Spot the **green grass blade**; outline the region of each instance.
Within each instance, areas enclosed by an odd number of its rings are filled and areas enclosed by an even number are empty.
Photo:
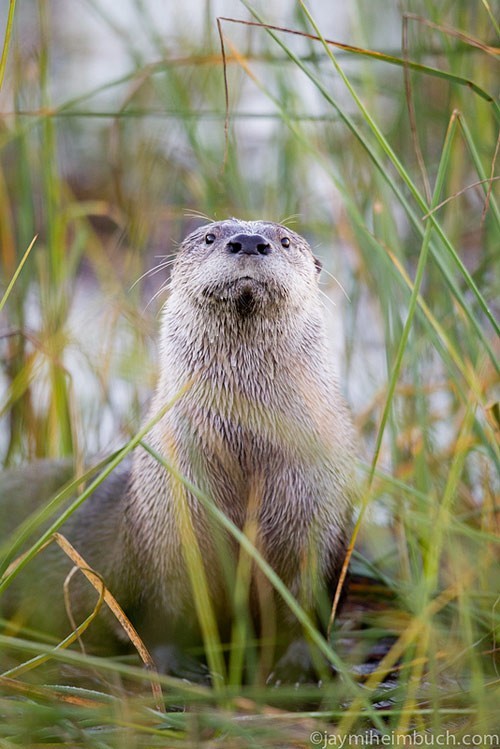
[[[402,193],[399,187],[381,160],[376,150],[365,138],[351,116],[341,108],[317,76],[312,73],[308,68],[272,31],[268,31],[272,38],[289,56],[314,84],[326,99],[335,109],[342,120],[367,152],[376,167],[407,213],[414,227],[424,237],[424,231],[421,225],[421,218],[413,209]],[[369,113],[358,97],[349,81],[343,72],[328,45],[324,42],[327,53],[362,113],[365,120],[374,134],[377,142],[381,149],[386,154],[415,199],[423,215],[428,214],[429,208],[404,167]],[[443,274],[444,280],[459,303],[485,348],[496,370],[500,372],[500,366],[482,327],[471,310],[470,306],[451,275],[438,248],[431,242],[430,246],[434,257]],[[500,336],[500,328],[489,306],[435,216],[431,214],[430,219],[439,237],[457,268],[473,292],[480,306],[496,333]],[[241,1],[262,24],[262,18],[246,1]],[[311,19],[314,29],[320,31]]]
[[[35,236],[28,247],[23,256],[2,297],[0,301],[0,312],[2,311],[18,278],[24,266],[37,239],[37,236]]]
[[[16,0],[9,0],[9,8],[6,28],[5,32],[1,58],[0,59],[0,91],[3,84],[7,62],[8,55],[12,34],[14,19],[14,15],[16,3]]]

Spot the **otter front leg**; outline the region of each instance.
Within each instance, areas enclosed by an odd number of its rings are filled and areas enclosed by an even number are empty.
[[[331,671],[328,663],[316,645],[306,638],[303,628],[284,603],[274,591],[268,589],[262,601],[256,626],[261,635],[260,676],[268,685],[316,683],[327,678]],[[323,616],[319,622],[315,607],[310,607],[309,612],[312,622],[323,632]]]
[[[314,683],[328,679],[335,673],[335,669],[316,644],[307,639],[299,624],[296,620],[291,622],[289,613],[281,611],[283,619],[279,627],[279,631],[288,632],[288,643],[277,659],[275,665],[267,679],[267,684],[273,684],[277,686],[281,683],[295,684]],[[320,586],[316,592],[316,601],[309,611],[310,616],[322,636],[327,639],[328,624],[331,610],[331,602],[334,598],[338,581],[341,563],[339,559],[326,585]],[[344,599],[347,585],[345,581],[338,606],[340,610]]]

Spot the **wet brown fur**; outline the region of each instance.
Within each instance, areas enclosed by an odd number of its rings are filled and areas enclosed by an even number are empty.
[[[184,240],[174,266],[168,299],[163,310],[160,349],[160,376],[148,417],[184,392],[145,438],[148,444],[209,497],[240,528],[253,526],[257,546],[298,600],[312,612],[319,596],[336,584],[350,525],[354,439],[350,416],[337,387],[325,331],[324,316],[318,288],[318,264],[304,238],[278,224],[229,220],[198,228]],[[214,525],[197,499],[144,449],[137,449],[131,466],[110,480],[75,516],[67,532],[89,562],[100,571],[153,649],[199,636],[195,608],[184,555],[179,508],[186,503],[207,574],[211,598],[221,629],[227,631],[232,612],[232,581],[228,568],[235,570],[239,551],[233,540]],[[236,234],[262,235],[270,245],[266,256],[228,252],[228,242]],[[269,610],[276,612],[275,628],[298,637],[299,629],[281,601],[268,594]],[[262,626],[262,606],[256,574],[250,597],[253,619]]]

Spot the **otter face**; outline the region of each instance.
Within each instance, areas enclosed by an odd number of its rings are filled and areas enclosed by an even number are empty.
[[[317,278],[321,267],[304,238],[282,225],[265,222],[245,222],[233,219],[209,224],[196,230],[187,237],[181,247],[172,276],[172,289],[180,288],[199,304],[213,304],[222,307],[227,306],[242,316],[247,316],[262,310],[268,313],[274,308],[286,308],[288,304],[295,306],[317,296]]]

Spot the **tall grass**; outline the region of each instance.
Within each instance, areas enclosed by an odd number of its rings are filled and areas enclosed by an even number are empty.
[[[162,295],[151,302],[166,275],[146,275],[196,221],[189,213],[280,220],[294,215],[294,227],[306,234],[325,264],[324,291],[334,301],[332,341],[361,436],[360,500],[352,563],[356,576],[346,608],[337,618],[331,644],[321,639],[299,606],[295,613],[342,675],[319,688],[273,689],[241,683],[243,664],[233,661],[228,679],[212,688],[193,686],[162,676],[167,715],[151,710],[148,674],[131,661],[85,655],[4,623],[0,669],[7,674],[0,682],[1,745],[194,746],[223,742],[223,746],[309,746],[314,731],[322,740],[373,729],[390,736],[415,730],[464,737],[498,732],[498,445],[495,294],[500,216],[497,199],[498,105],[495,99],[498,35],[494,3],[459,0],[453,3],[402,2],[404,17],[394,5],[359,0],[351,5],[351,34],[342,41],[314,18],[321,8],[296,2],[285,20],[254,2],[235,3],[234,18],[220,21],[221,45],[210,4],[193,3],[205,20],[201,35],[181,24],[162,37],[144,2],[132,3],[143,43],[109,14],[103,0],[89,0],[83,5],[128,55],[130,72],[85,90],[72,83],[61,96],[59,62],[72,60],[50,3],[38,0],[33,18],[20,2],[15,10],[12,38],[6,25],[0,135],[1,351],[0,449],[5,467],[45,456],[74,456],[75,481],[2,545],[4,571],[26,541],[31,551],[22,563],[30,564],[49,535],[40,530],[79,485],[85,455],[111,454],[108,471],[148,433],[137,428],[156,371],[153,342]],[[92,688],[71,688],[72,679],[57,671],[58,687],[13,674],[20,663],[43,654],[86,677]],[[219,517],[293,608],[298,606],[245,538]],[[207,619],[208,661],[216,671],[221,658]],[[234,639],[253,652],[243,621]],[[70,513],[92,491],[92,484],[65,512]],[[345,302],[330,274],[338,278],[350,299]],[[400,44],[390,32],[394,23],[404,33]]]

